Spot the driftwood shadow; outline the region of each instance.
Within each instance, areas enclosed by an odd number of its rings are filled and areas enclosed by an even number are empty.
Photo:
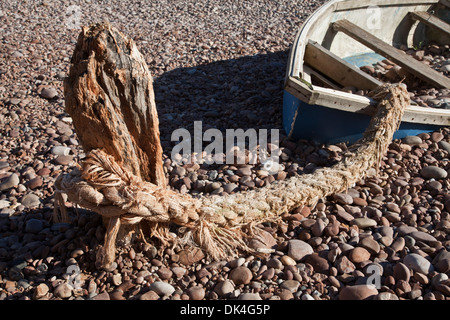
[[[194,121],[202,121],[202,131],[212,128],[218,129],[223,132],[227,129],[280,129],[280,136],[284,134],[282,127],[282,108],[283,86],[288,55],[288,51],[280,51],[274,53],[262,54],[227,60],[186,68],[179,68],[169,71],[154,79],[154,90],[157,109],[160,123],[161,143],[165,154],[170,153],[171,148],[178,142],[171,142],[172,131],[181,128],[187,129],[192,134],[194,126]]]

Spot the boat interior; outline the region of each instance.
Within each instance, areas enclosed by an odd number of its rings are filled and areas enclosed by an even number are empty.
[[[376,102],[366,96],[342,91],[346,87],[353,87],[366,92],[379,86],[382,82],[359,68],[388,59],[433,88],[450,88],[450,78],[417,60],[400,49],[421,47],[432,43],[441,45],[450,44],[450,0],[361,0],[334,0],[323,6],[307,19],[296,36],[289,58],[285,82],[285,90],[306,104],[319,105],[347,111],[372,115]],[[441,125],[450,125],[450,110],[429,108],[412,105],[407,108],[403,121]],[[295,112],[294,106],[291,111]]]
[[[431,43],[442,44],[450,44],[450,0],[412,0],[408,1],[400,0],[391,1],[369,0],[365,1],[349,0],[346,1],[332,1],[310,17],[311,21],[305,23],[304,27],[297,36],[295,48],[291,53],[292,65],[290,71],[290,76],[299,77],[307,82],[320,84],[326,87],[337,89],[348,86],[354,86],[360,89],[372,89],[381,83],[377,80],[363,72],[359,68],[366,65],[371,65],[383,60],[388,59],[400,65],[418,77],[434,86],[450,88],[450,79],[432,70],[414,59],[405,59],[404,55],[398,52],[398,48],[417,48]]]

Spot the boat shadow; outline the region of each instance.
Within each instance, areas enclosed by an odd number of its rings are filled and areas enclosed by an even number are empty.
[[[220,61],[193,67],[179,68],[166,72],[154,79],[154,87],[155,99],[160,123],[161,143],[165,152],[169,151],[177,142],[171,142],[171,136],[174,130],[183,128],[193,133],[194,121],[202,121],[202,132],[210,128],[218,129],[223,132],[227,129],[278,129],[281,137],[284,133],[282,126],[282,110],[283,88],[288,50],[266,54],[260,54],[233,59]]]

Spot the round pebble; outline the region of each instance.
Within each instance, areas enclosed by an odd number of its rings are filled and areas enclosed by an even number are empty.
[[[373,300],[399,300],[398,296],[390,292],[382,292],[373,297]]]
[[[447,177],[447,171],[439,167],[435,166],[427,166],[420,170],[420,173],[423,178],[428,179],[443,179]]]
[[[150,285],[150,289],[157,293],[158,295],[163,296],[170,296],[175,290],[175,288],[170,284],[165,282],[157,281],[155,282],[154,282]]]
[[[306,262],[310,264],[316,272],[321,273],[328,274],[329,270],[329,262],[325,259],[321,257],[316,253],[314,253],[306,257]]]
[[[394,277],[397,281],[402,280],[406,282],[409,282],[410,276],[410,272],[408,267],[404,264],[400,262],[394,266],[393,272],[394,271],[393,275]]]
[[[356,285],[352,286],[347,286],[342,289],[339,294],[339,300],[371,300],[378,294],[378,290],[374,286],[370,285]]]
[[[46,296],[49,291],[49,287],[44,283],[40,283],[36,288],[34,292],[34,299],[39,299],[45,296]]]
[[[55,159],[55,163],[59,165],[69,165],[73,160],[73,156],[67,155],[58,155]]]
[[[70,154],[71,150],[70,148],[62,146],[56,146],[52,148],[51,151],[52,154],[58,156],[66,156]]]
[[[26,224],[25,231],[31,233],[39,233],[44,227],[43,221],[38,219],[29,219]]]
[[[201,287],[195,286],[190,288],[186,291],[186,292],[190,299],[191,300],[203,300],[205,296],[205,289]]]
[[[18,186],[20,182],[19,178],[17,174],[14,173],[10,175],[10,176],[0,183],[0,191],[4,191],[10,189],[10,188],[14,188]]]
[[[41,204],[40,199],[37,195],[31,193],[26,195],[21,199],[21,204],[27,208],[32,208],[37,207]]]
[[[160,297],[159,296],[155,291],[151,290],[148,291],[144,293],[139,296],[139,300],[159,300]]]
[[[417,145],[422,143],[423,142],[421,138],[417,136],[405,136],[407,137],[403,138],[404,143],[411,145]]]
[[[292,258],[289,256],[285,255],[280,258],[282,259],[280,259],[283,264],[283,265],[290,266],[296,265],[296,261]]]
[[[42,90],[40,94],[42,98],[49,99],[49,100],[54,98],[57,97],[58,93],[56,89],[52,88],[46,88]]]
[[[229,295],[233,292],[234,288],[233,282],[227,279],[221,282],[218,282],[214,287],[214,292],[218,294],[219,297],[225,297]]]
[[[243,293],[239,296],[238,300],[262,300],[260,295],[258,294],[260,293]]]
[[[428,274],[432,271],[434,270],[434,269],[431,263],[423,257],[418,254],[414,253],[410,253],[404,257],[403,262],[406,266],[417,272],[420,272],[424,274]]]
[[[280,286],[280,288],[289,290],[289,291],[293,293],[297,292],[298,289],[300,285],[299,281],[295,280],[287,280],[283,282],[282,282]]]
[[[236,268],[231,271],[229,276],[231,280],[235,283],[235,285],[245,284],[249,284],[252,279],[253,276],[251,271],[246,267],[241,266]]]
[[[366,238],[361,239],[360,243],[358,244],[362,247],[366,249],[371,253],[374,254],[378,254],[380,251],[380,245],[376,241],[369,237],[364,237]]]
[[[371,227],[373,227],[377,225],[377,223],[375,220],[368,218],[365,217],[361,218],[356,218],[351,221],[351,224],[354,225],[358,226],[359,228],[364,229]]]
[[[53,292],[54,295],[59,298],[64,299],[70,298],[72,296],[73,288],[72,286],[67,283],[62,283],[55,288]]]
[[[288,249],[288,256],[295,260],[296,261],[301,261],[304,257],[313,253],[314,252],[312,247],[307,243],[301,240],[289,240]]]
[[[360,247],[357,247],[352,250],[351,250],[349,254],[349,258],[352,262],[356,263],[360,263],[364,261],[366,261],[370,259],[370,252],[368,251],[364,248]]]

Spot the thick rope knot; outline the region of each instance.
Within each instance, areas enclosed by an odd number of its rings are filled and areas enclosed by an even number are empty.
[[[150,224],[150,235],[159,238],[163,245],[171,241],[199,246],[215,260],[235,255],[238,250],[258,253],[247,246],[245,239],[258,234],[252,225],[265,221],[279,221],[281,215],[303,206],[314,206],[321,198],[346,190],[365,176],[369,168],[378,167],[401,121],[404,109],[409,103],[409,95],[404,87],[384,84],[372,92],[373,97],[380,100],[377,111],[360,141],[349,148],[349,153],[345,155],[342,161],[330,168],[321,168],[310,174],[295,176],[259,189],[225,196],[213,196],[196,198],[144,181],[117,163],[113,157],[102,150],[97,149],[90,151],[80,167],[60,176],[55,183],[57,196],[65,192],[69,200],[78,205],[96,212],[109,220],[103,249],[99,251],[99,264],[106,269],[114,262],[116,236],[121,224],[137,224],[145,220]],[[178,224],[184,232],[176,240],[169,236],[168,223]]]

